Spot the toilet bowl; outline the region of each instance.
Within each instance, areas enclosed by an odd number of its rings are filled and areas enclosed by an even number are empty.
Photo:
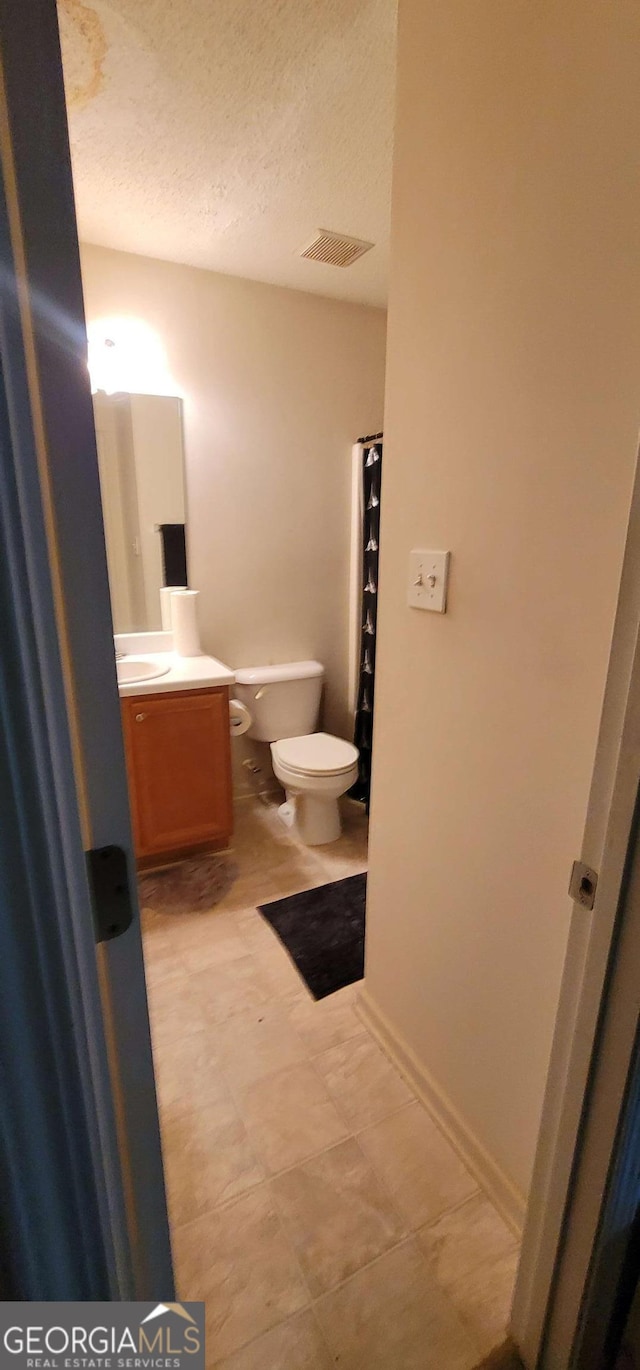
[[[328,734],[314,731],[318,724],[324,668],[314,659],[275,665],[239,668],[235,673],[237,695],[251,715],[251,724],[246,736],[270,743],[274,774],[286,791],[287,801],[280,811],[284,821],[294,825],[301,840],[308,845],[318,845],[334,841],[340,836],[341,827],[338,800],[357,780],[359,751],[353,744]]]
[[[286,791],[286,807],[292,807],[295,813],[295,824],[301,840],[307,845],[319,845],[335,841],[340,836],[341,826],[338,799],[355,783],[358,773],[358,750],[354,745],[326,733],[315,733],[272,742],[271,751],[274,773]]]

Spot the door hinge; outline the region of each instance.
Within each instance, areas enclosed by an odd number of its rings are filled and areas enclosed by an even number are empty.
[[[569,893],[571,898],[589,910],[593,909],[598,881],[598,873],[581,861],[574,861],[569,886]]]
[[[89,850],[86,854],[97,942],[112,939],[119,936],[129,928],[134,917],[129,884],[126,853],[115,844]]]

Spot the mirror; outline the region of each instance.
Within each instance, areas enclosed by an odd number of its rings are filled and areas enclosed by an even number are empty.
[[[118,633],[160,630],[161,626],[160,587],[166,584],[187,585],[185,489],[181,399],[171,396],[97,392],[93,397],[101,491],[114,630]]]

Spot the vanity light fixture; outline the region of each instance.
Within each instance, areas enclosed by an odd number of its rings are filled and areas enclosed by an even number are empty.
[[[165,348],[159,334],[142,320],[134,317],[121,316],[94,320],[88,326],[88,362],[92,392],[103,391],[107,394],[128,393],[177,396],[179,392],[169,371]]]

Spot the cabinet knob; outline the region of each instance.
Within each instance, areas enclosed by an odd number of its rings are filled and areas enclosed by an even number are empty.
[[[142,712],[135,715],[135,721],[137,722],[141,722],[147,717],[146,713]]]

